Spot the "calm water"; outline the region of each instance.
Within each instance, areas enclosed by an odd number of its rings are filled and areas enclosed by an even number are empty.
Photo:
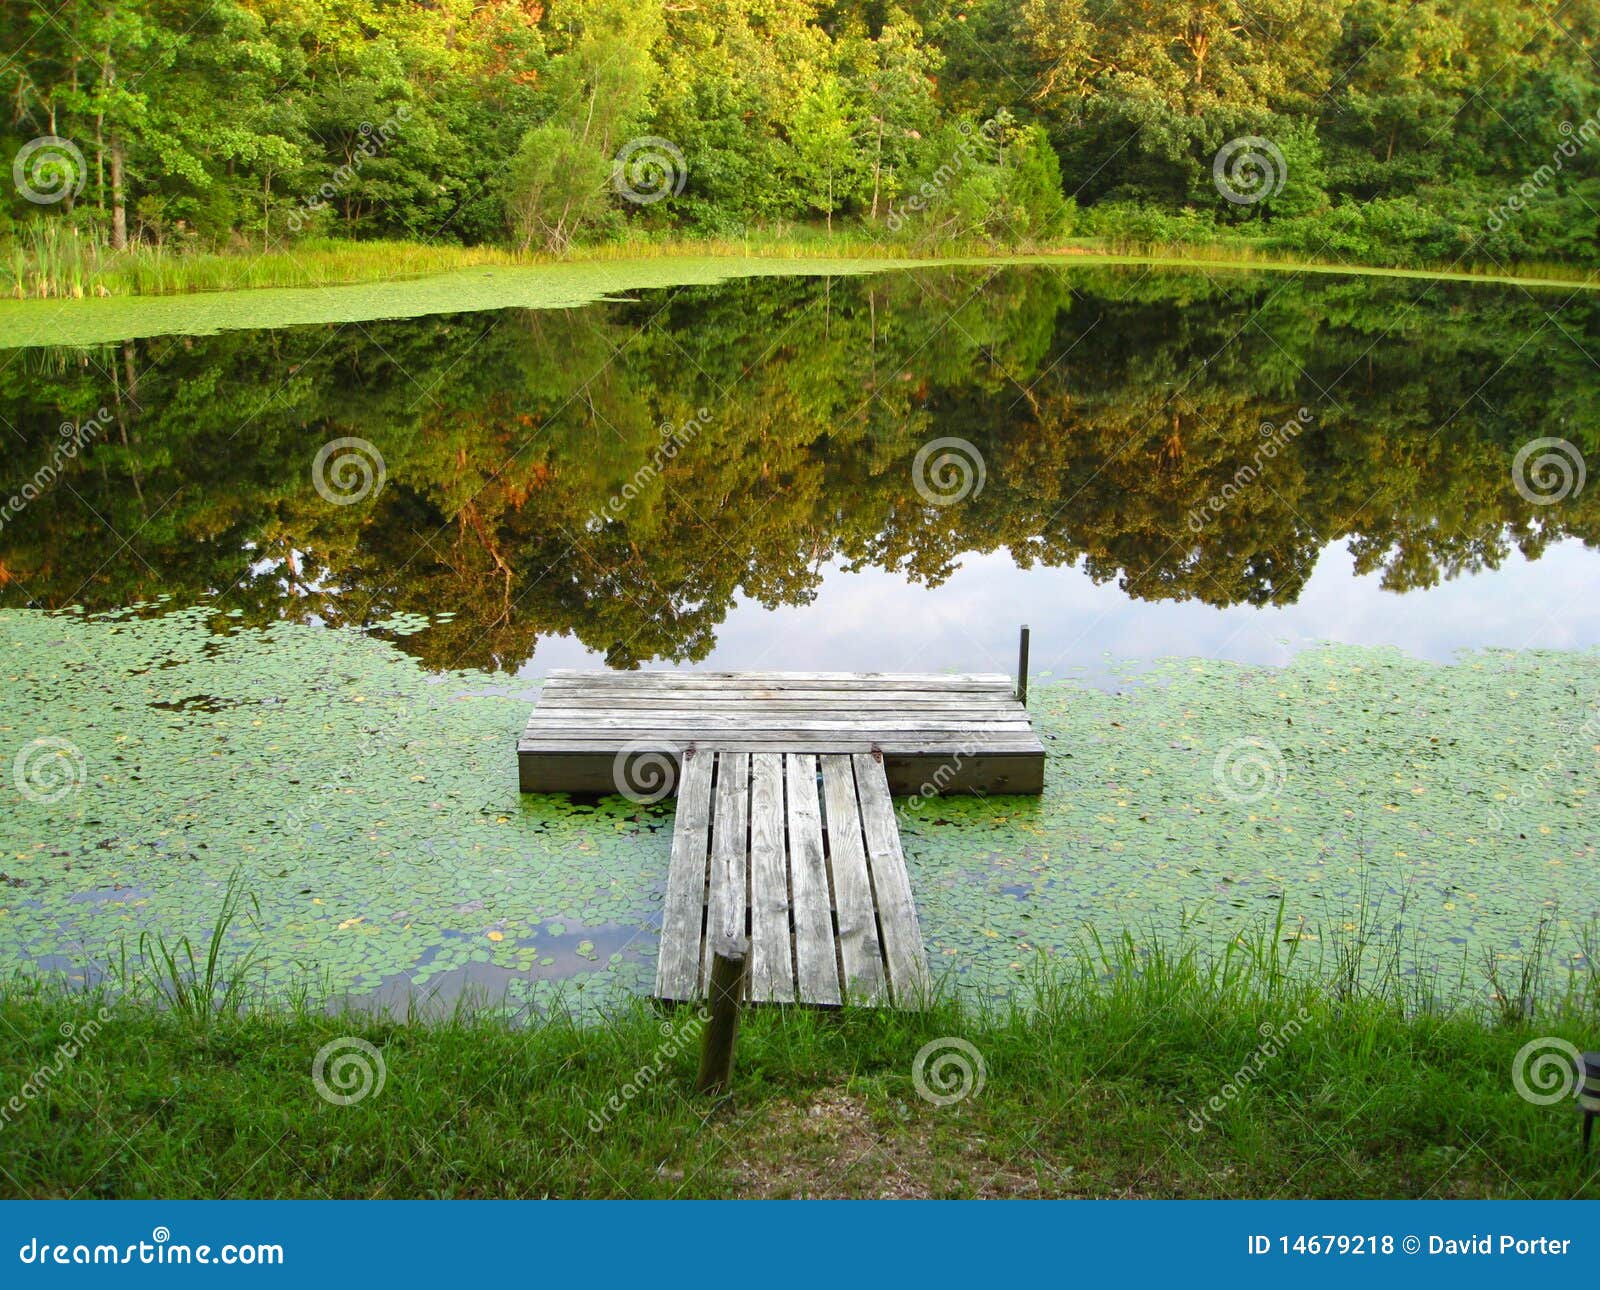
[[[471,314],[0,354],[0,495],[0,646],[9,664],[0,713],[5,758],[57,739],[50,768],[74,779],[59,797],[12,795],[0,821],[0,953],[19,966],[92,978],[142,933],[203,936],[232,876],[260,900],[264,980],[317,982],[378,1004],[477,985],[541,1003],[555,987],[635,993],[650,979],[671,809],[520,797],[510,747],[544,670],[569,665],[1010,670],[1018,622],[1034,627],[1034,673],[1081,684],[1041,688],[1034,713],[1053,756],[1043,800],[939,803],[902,826],[931,954],[941,969],[990,985],[1066,949],[1085,927],[1233,931],[1283,908],[1296,940],[1375,926],[1419,968],[1521,953],[1536,921],[1550,920],[1560,961],[1583,964],[1599,905],[1592,753],[1580,730],[1600,694],[1600,486],[1579,483],[1600,449],[1600,306],[1592,295],[1381,280],[1017,269],[905,273],[845,280],[774,279],[656,292],[585,309]],[[1214,759],[1244,739],[1282,754],[1278,790],[1246,805],[1219,793]]]
[[[1600,599],[1578,593],[1597,584],[1600,488],[1546,506],[1517,491],[1515,454],[1534,437],[1600,441],[1600,318],[1594,296],[1428,283],[1034,270],[916,273],[855,280],[767,280],[645,294],[636,300],[569,311],[491,313],[138,342],[93,351],[14,351],[0,376],[0,478],[15,489],[51,460],[64,424],[92,421],[85,450],[0,529],[0,605],[113,609],[165,595],[259,623],[280,619],[365,624],[403,614],[454,616],[401,639],[429,668],[493,667],[536,674],[551,666],[661,662],[739,667],[1009,669],[1018,622],[1034,625],[1036,667],[1059,671],[1176,653],[1272,662],[1311,639],[1395,645],[1432,659],[1472,646],[1568,648],[1600,642]]]

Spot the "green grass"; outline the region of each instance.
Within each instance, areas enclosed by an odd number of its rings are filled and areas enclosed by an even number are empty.
[[[751,1009],[741,1028],[733,1096],[717,1104],[693,1096],[695,1014],[638,1007],[591,1026],[555,1019],[520,1028],[481,1010],[410,1023],[299,1006],[252,1011],[220,996],[213,1014],[19,983],[0,996],[0,1087],[33,1092],[0,1112],[0,1187],[7,1195],[121,1197],[403,1197],[828,1195],[1268,1197],[1600,1197],[1600,1154],[1581,1160],[1573,1104],[1533,1106],[1514,1091],[1511,1066],[1524,1042],[1549,1035],[1594,1048],[1597,1011],[1592,978],[1582,978],[1536,1018],[1441,1012],[1399,977],[1375,995],[1336,973],[1310,980],[1269,931],[1215,959],[1192,950],[1143,952],[1131,940],[1086,952],[1075,971],[1039,983],[1030,1007],[979,1015],[945,1003],[923,1013]],[[919,1096],[912,1071],[922,1045],[954,1037],[973,1045],[986,1067],[982,1090],[943,1106]],[[381,1052],[383,1087],[346,1106],[325,1101],[313,1087],[312,1066],[322,1046],[355,1037]],[[69,1024],[83,1044],[75,1058],[56,1058]],[[334,1059],[327,1068],[334,1091],[355,1091]]]
[[[116,253],[92,240],[56,230],[54,224],[30,225],[0,260],[0,293],[17,299],[73,299],[139,295],[166,295],[276,287],[320,287],[421,276],[482,265],[506,265],[526,262],[523,257],[492,247],[469,247],[389,241],[356,242],[318,239],[275,250],[244,249],[230,252],[176,252],[157,247],[135,247]]]
[[[485,249],[417,248],[385,243],[333,244],[310,258],[298,248],[281,274],[272,255],[253,262],[233,257],[202,257],[164,271],[170,289],[163,294],[130,294],[84,299],[0,299],[0,349],[40,346],[89,346],[164,335],[203,335],[229,330],[331,324],[499,309],[573,308],[637,291],[716,283],[753,276],[844,276],[907,269],[969,266],[1146,267],[1217,271],[1346,274],[1544,288],[1588,289],[1596,283],[1549,277],[1318,264],[1265,256],[1243,258],[1237,248],[1190,248],[1153,254],[1111,253],[1085,246],[1062,246],[1043,254],[911,256],[905,247],[810,239],[793,242],[619,243],[554,262]],[[179,279],[197,289],[179,291]]]
[[[785,225],[739,237],[703,239],[638,234],[581,249],[563,260],[488,246],[469,247],[396,241],[354,242],[323,238],[270,249],[243,248],[225,252],[175,252],[158,247],[135,247],[117,253],[52,221],[28,225],[0,258],[0,294],[19,299],[68,299],[223,292],[268,287],[311,288],[408,279],[483,266],[499,267],[662,258],[755,257],[784,260],[827,258],[922,261],[1026,257],[1090,258],[1102,262],[1339,272],[1529,284],[1595,285],[1595,271],[1570,264],[1534,264],[1492,269],[1459,265],[1382,268],[1298,257],[1243,240],[1207,244],[1149,243],[1123,238],[1078,238],[1038,247],[1000,248],[978,241],[931,245],[872,237],[848,228],[831,234],[804,226]]]
[[[684,257],[759,255],[787,259],[843,256],[898,259],[917,254],[910,246],[845,235],[811,236],[784,231],[747,239],[697,239],[634,237],[585,248],[569,257],[517,252],[490,246],[437,245],[398,241],[350,241],[314,239],[271,249],[246,248],[223,252],[176,252],[155,247],[135,247],[119,252],[48,226],[31,226],[0,258],[0,294],[17,299],[61,299],[186,294],[274,287],[309,288],[406,279],[483,266],[528,266],[562,263]],[[941,245],[937,255],[983,254],[992,247]]]

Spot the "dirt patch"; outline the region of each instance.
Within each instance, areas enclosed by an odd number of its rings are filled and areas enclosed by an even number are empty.
[[[941,1122],[940,1113],[912,1107],[901,1114],[885,1105],[876,1116],[866,1099],[840,1088],[821,1090],[805,1102],[786,1100],[775,1104],[763,1119],[745,1128],[754,1145],[732,1165],[739,1195],[754,1198],[879,1198],[1019,1197],[1041,1195],[1034,1171],[991,1154],[986,1139],[952,1117]]]

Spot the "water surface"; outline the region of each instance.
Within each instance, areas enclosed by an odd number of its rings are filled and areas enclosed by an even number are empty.
[[[393,1000],[415,988],[471,982],[520,995],[635,993],[649,981],[670,821],[667,809],[518,797],[511,744],[545,669],[573,665],[1010,670],[1019,621],[1033,625],[1037,715],[1053,754],[1043,800],[941,804],[904,825],[930,948],[961,979],[992,989],[1095,926],[1223,934],[1284,904],[1297,938],[1364,921],[1375,903],[1416,964],[1515,953],[1541,917],[1560,924],[1566,961],[1595,913],[1593,741],[1582,733],[1600,695],[1596,490],[1517,466],[1531,439],[1563,440],[1584,467],[1600,446],[1600,323],[1591,294],[1427,282],[1118,270],[971,268],[681,287],[608,303],[168,337],[0,354],[0,491],[13,490],[0,527],[0,632],[12,663],[0,710],[7,757],[54,738],[80,787],[51,802],[15,793],[1,826],[0,947],[14,963],[93,976],[139,931],[202,932],[232,872],[263,902],[264,978],[318,977],[333,993]],[[1240,739],[1267,743],[1282,760],[1281,783],[1247,808],[1218,790],[1215,759]]]

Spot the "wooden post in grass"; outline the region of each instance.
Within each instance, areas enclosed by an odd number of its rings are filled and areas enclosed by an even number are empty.
[[[1580,1079],[1577,1095],[1579,1107],[1584,1116],[1582,1128],[1582,1149],[1585,1156],[1589,1153],[1595,1117],[1600,1116],[1600,1052],[1587,1052],[1580,1055],[1579,1074]]]
[[[745,993],[748,971],[748,941],[743,938],[723,938],[713,949],[708,996],[710,1015],[704,1034],[696,1090],[700,1094],[723,1094],[730,1085],[740,1007]]]

